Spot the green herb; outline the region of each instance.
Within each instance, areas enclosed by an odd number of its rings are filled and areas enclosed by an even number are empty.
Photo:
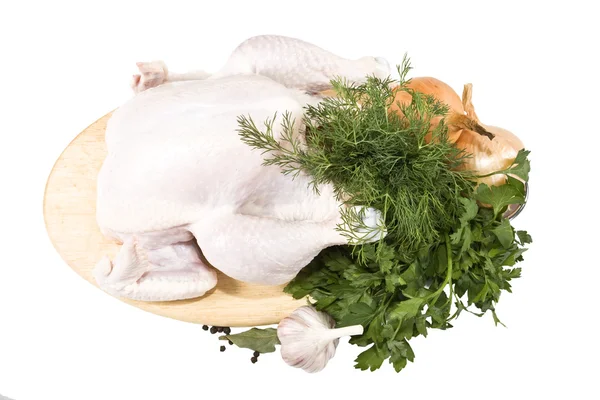
[[[389,234],[377,243],[354,246],[337,246],[325,249],[286,286],[285,291],[299,299],[309,295],[316,308],[330,314],[339,326],[364,325],[364,334],[352,337],[350,343],[366,348],[357,358],[355,368],[377,370],[386,359],[399,372],[415,357],[409,341],[417,335],[427,336],[429,329],[451,329],[451,322],[465,311],[480,316],[490,311],[494,322],[502,324],[494,311],[503,291],[511,292],[511,280],[520,277],[521,269],[513,266],[523,260],[524,246],[532,242],[528,232],[515,230],[503,215],[508,205],[525,203],[525,188],[521,179],[527,181],[530,168],[527,151],[521,150],[508,170],[493,172],[507,175],[507,183],[501,186],[475,185],[473,172],[456,171],[456,167],[468,156],[448,141],[446,127],[441,123],[434,129],[431,141],[424,141],[433,117],[444,114],[445,108],[431,97],[407,89],[406,75],[410,67],[407,58],[398,69],[400,76],[399,87],[412,95],[412,103],[401,108],[403,117],[388,113],[389,104],[394,98],[389,81],[370,77],[364,85],[349,85],[341,81],[332,82],[340,97],[326,100],[316,107],[308,106],[306,113],[306,144],[293,134],[295,121],[288,114],[284,115],[280,139],[274,140],[273,119],[265,122],[265,132],[260,131],[249,117],[239,117],[240,135],[246,143],[269,154],[264,164],[279,165],[286,174],[296,175],[302,172],[311,175],[315,191],[323,183],[333,184],[337,196],[348,204],[374,207],[382,211]],[[344,219],[353,221],[357,216],[347,213]],[[354,233],[345,231],[350,238]]]
[[[275,345],[280,343],[277,334],[277,330],[273,328],[260,329],[258,328],[253,328],[249,330],[241,333],[224,335],[219,337],[220,340],[229,340],[239,347],[246,348],[262,353],[268,353],[276,351]]]
[[[359,346],[371,346],[356,359],[356,368],[376,370],[386,358],[398,372],[415,358],[408,341],[419,334],[425,336],[430,328],[447,329],[453,326],[449,323],[464,311],[480,316],[490,310],[495,323],[501,323],[494,310],[502,291],[511,291],[510,281],[520,276],[521,269],[512,267],[523,258],[524,245],[532,242],[530,236],[524,231],[515,232],[507,219],[502,216],[502,208],[497,213],[487,208],[480,208],[474,199],[462,198],[463,210],[454,228],[438,243],[421,249],[412,260],[402,259],[391,242],[363,245],[364,260],[356,257],[349,246],[341,246],[325,249],[284,289],[296,298],[311,296],[317,309],[327,312],[342,326],[360,323],[365,327],[365,334],[351,338],[350,342]],[[377,258],[377,248],[387,256]]]
[[[467,155],[447,140],[447,128],[440,123],[432,134],[432,141],[426,142],[425,138],[430,130],[430,119],[447,113],[447,107],[430,96],[425,96],[406,87],[407,81],[400,81],[400,88],[413,96],[412,104],[400,107],[405,117],[387,111],[395,98],[390,79],[382,80],[370,76],[364,85],[350,85],[341,80],[331,82],[340,97],[326,99],[317,106],[308,106],[305,113],[306,143],[295,133],[294,122],[289,113],[284,115],[280,130],[281,139],[276,140],[274,136],[276,116],[264,122],[264,131],[260,130],[250,117],[242,116],[238,119],[240,136],[244,142],[267,153],[264,165],[279,165],[284,173],[295,176],[302,171],[310,176],[312,185],[317,191],[321,184],[333,182],[337,198],[347,203],[374,207],[384,214],[389,239],[398,245],[396,250],[408,257],[422,246],[436,242],[452,227],[460,211],[461,193],[474,189],[470,173],[455,169]],[[344,211],[342,216],[345,223],[338,228],[349,238],[357,238],[351,227],[361,226],[362,218],[351,208]],[[410,68],[409,60],[405,58],[399,72],[403,78]]]

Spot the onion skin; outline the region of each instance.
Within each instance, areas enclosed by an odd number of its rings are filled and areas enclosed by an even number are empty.
[[[504,132],[498,132],[492,141],[472,131],[464,129],[460,133],[456,146],[473,155],[462,164],[460,169],[474,171],[480,175],[485,175],[492,172],[506,169],[510,167],[516,157],[518,152],[504,136]],[[477,179],[478,184],[483,183],[489,185],[501,185],[506,183],[506,177],[503,173]]]
[[[434,96],[439,101],[448,106],[450,115],[464,115],[465,113],[461,99],[451,87],[445,83],[433,77],[417,77],[410,80],[406,86],[415,91],[420,93]],[[411,94],[401,90],[394,89],[395,97],[393,104],[387,109],[391,112],[401,113],[399,105],[406,105],[410,103],[412,99]],[[448,140],[453,143],[458,139],[460,129],[450,125],[448,127]],[[439,116],[432,118],[431,123],[432,129],[439,124],[443,117]],[[428,142],[432,137],[429,133],[425,138]]]
[[[406,86],[411,89],[415,90],[417,92],[434,96],[438,100],[448,106],[449,110],[461,114],[465,113],[461,99],[455,91],[447,84],[433,77],[418,77],[410,80]],[[396,100],[402,103],[410,102],[411,97],[407,92],[397,91]],[[399,111],[397,106],[395,104],[389,109]]]
[[[500,138],[518,152],[518,150],[524,149],[524,144],[516,135],[509,131],[499,127],[481,124],[487,130],[492,133],[498,138]]]

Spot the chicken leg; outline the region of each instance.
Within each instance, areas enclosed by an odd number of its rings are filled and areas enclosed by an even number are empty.
[[[236,279],[247,282],[273,285],[282,284],[289,281],[323,249],[335,245],[347,244],[352,241],[337,229],[343,222],[339,216],[321,222],[313,221],[290,221],[239,214],[225,214],[189,227],[198,241],[207,260],[226,274]],[[363,222],[362,226],[352,227],[352,230],[362,236],[362,242],[372,242],[380,240],[385,234],[381,213],[373,208],[361,209]],[[257,271],[269,271],[266,273],[257,273]]]
[[[316,93],[331,87],[330,81],[340,76],[351,82],[362,83],[369,74],[383,79],[389,76],[391,71],[389,64],[384,58],[367,56],[352,60],[338,56],[317,46],[295,38],[273,35],[263,35],[250,38],[243,42],[236,48],[220,71],[212,75],[202,71],[193,71],[181,74],[170,73],[162,61],[138,63],[140,74],[133,77],[132,89],[137,93],[170,81],[176,81],[206,79],[216,79],[227,76],[242,74],[255,74],[270,78],[288,87]]]
[[[144,301],[166,301],[193,298],[201,296],[216,285],[217,279],[215,270],[203,262],[198,248],[191,233],[182,227],[163,232],[155,232],[147,234],[127,235],[113,263],[106,257],[100,260],[93,272],[95,280],[103,290],[115,296]]]

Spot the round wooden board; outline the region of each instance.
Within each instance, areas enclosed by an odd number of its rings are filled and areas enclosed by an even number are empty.
[[[92,124],[74,139],[59,157],[50,174],[46,187],[44,199],[44,212],[46,227],[50,238],[57,251],[73,270],[86,280],[96,286],[92,273],[93,268],[103,255],[114,257],[120,245],[104,237],[97,226],[95,212],[96,190],[96,177],[106,154],[104,134],[111,112]],[[126,303],[155,314],[189,322],[218,326],[253,326],[277,323],[299,306],[306,304],[305,300],[296,300],[282,291],[283,286],[263,286],[243,283],[218,272],[218,283],[216,287],[201,298],[171,302],[145,302],[120,299]]]

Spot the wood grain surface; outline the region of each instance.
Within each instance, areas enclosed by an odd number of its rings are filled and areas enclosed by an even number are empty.
[[[59,157],[50,174],[45,191],[44,204],[44,212],[46,227],[50,238],[56,249],[68,265],[84,279],[96,286],[92,273],[93,268],[103,255],[108,255],[112,259],[119,249],[120,245],[104,237],[100,232],[96,222],[95,212],[96,192],[96,177],[106,154],[104,135],[106,124],[111,114],[109,113],[92,124],[74,139]],[[219,272],[217,286],[201,298],[171,302],[145,302],[120,299],[126,303],[152,313],[184,321],[217,326],[253,326],[277,323],[299,306],[306,304],[305,300],[296,300],[282,291],[283,286],[261,286],[237,281]]]

